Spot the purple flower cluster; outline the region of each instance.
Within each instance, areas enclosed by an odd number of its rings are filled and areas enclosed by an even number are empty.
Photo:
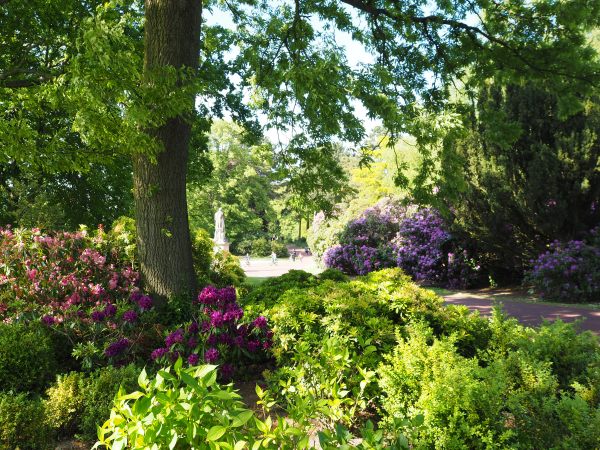
[[[119,340],[112,343],[108,345],[104,352],[107,357],[111,358],[120,355],[130,346],[130,342],[127,338],[123,338]]]
[[[168,335],[165,340],[165,347],[157,349],[152,352],[152,359],[161,363],[175,360],[180,356],[187,356],[187,362],[191,365],[197,364],[200,360],[200,353],[206,363],[223,363],[229,359],[239,362],[243,357],[257,358],[263,356],[262,352],[271,347],[273,334],[269,328],[267,319],[262,316],[257,317],[251,324],[239,324],[244,312],[237,302],[235,289],[231,287],[218,289],[213,286],[208,286],[201,291],[195,304],[199,308],[200,315],[199,320],[194,321],[185,328],[179,328]],[[221,367],[221,376],[228,380],[233,374],[233,366],[225,363]]]
[[[382,245],[382,243],[389,243],[396,235],[399,230],[398,217],[394,215],[387,209],[382,209],[378,207],[374,207],[364,211],[358,219],[349,222],[345,227],[340,236],[340,244],[353,245],[360,247],[364,246],[376,248]]]
[[[327,268],[334,268],[352,275],[364,275],[372,271],[395,266],[395,247],[390,243],[397,233],[399,228],[398,221],[398,216],[393,214],[389,208],[374,207],[364,211],[359,218],[349,222],[345,227],[340,236],[340,245],[329,248],[323,255],[323,261]]]
[[[600,247],[595,245],[596,238],[595,234],[596,230],[592,230],[590,244],[580,240],[573,240],[563,243],[556,241],[549,245],[549,250],[540,255],[537,259],[531,261],[532,267],[526,275],[526,281],[530,282],[541,297],[565,302],[597,302],[600,297]]]
[[[340,270],[347,274],[356,275],[364,275],[372,271],[395,266],[394,255],[394,248],[391,246],[383,246],[379,248],[375,248],[364,245],[360,246],[351,244],[339,245],[330,248],[324,253],[323,260],[326,267]]]
[[[137,291],[133,293],[132,292],[131,298],[130,296],[131,301],[135,303],[139,306],[141,310],[148,310],[152,309],[153,305],[153,303],[152,298],[146,295],[143,295],[141,292]]]
[[[417,280],[435,282],[443,281],[445,274],[445,257],[448,253],[444,251],[444,246],[451,238],[440,215],[434,209],[426,208],[418,211],[413,215],[404,219],[400,224],[400,229],[395,242],[397,246],[397,265]]]

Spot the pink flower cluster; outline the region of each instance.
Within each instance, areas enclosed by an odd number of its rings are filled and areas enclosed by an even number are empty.
[[[13,229],[9,227],[0,230],[0,258],[4,266],[0,278],[0,289],[12,291],[10,295],[3,297],[16,300],[17,310],[4,304],[2,320],[10,316],[27,312],[51,315],[57,321],[63,321],[75,315],[81,317],[82,310],[86,318],[91,318],[91,312],[100,309],[121,299],[126,299],[137,290],[139,275],[125,260],[119,252],[106,238],[104,233],[98,233],[93,239],[85,232],[55,232],[43,234],[39,229]]]
[[[120,249],[101,228],[90,236],[87,231],[42,233],[39,229],[8,228],[0,228],[0,273],[0,290],[5,292],[0,298],[11,299],[6,304],[0,303],[0,321],[10,321],[24,313],[39,318],[46,326],[59,327],[70,338],[73,344],[86,341],[105,346],[104,355],[109,358],[119,357],[134,344],[132,337],[143,313],[153,308],[152,299],[138,291],[139,275],[131,266],[124,249]]]

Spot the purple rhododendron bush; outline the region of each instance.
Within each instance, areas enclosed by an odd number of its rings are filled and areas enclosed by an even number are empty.
[[[389,209],[374,207],[364,211],[359,218],[349,222],[339,236],[339,244],[328,249],[323,256],[323,261],[326,267],[340,270],[351,275],[364,275],[370,272],[391,267],[399,267],[419,282],[434,283],[456,288],[465,288],[476,284],[481,275],[481,269],[475,258],[466,249],[449,231],[449,226],[434,208],[405,208],[392,214]]]
[[[564,243],[555,241],[549,245],[549,249],[536,259],[531,261],[532,267],[526,275],[526,281],[530,283],[538,294],[545,299],[567,302],[600,302],[600,226],[590,231],[588,238],[584,240],[572,240]]]

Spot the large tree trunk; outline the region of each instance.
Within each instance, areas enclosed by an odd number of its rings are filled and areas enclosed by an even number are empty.
[[[138,252],[143,285],[147,291],[161,297],[190,294],[195,290],[195,277],[193,268],[186,194],[186,174],[191,128],[190,122],[181,117],[174,117],[160,128],[149,131],[164,148],[154,164],[142,153],[133,156],[134,189]],[[177,68],[185,67],[198,68],[202,0],[145,0],[145,70],[148,82],[152,82],[153,74],[162,67],[171,66]],[[190,112],[194,106],[194,98],[190,98]]]

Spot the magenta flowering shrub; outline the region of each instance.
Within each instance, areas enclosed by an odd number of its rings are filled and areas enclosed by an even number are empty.
[[[592,238],[589,243],[581,240],[574,240],[563,243],[556,241],[549,245],[549,250],[540,255],[537,259],[531,261],[532,267],[526,275],[525,280],[533,285],[535,291],[543,298],[553,300],[573,303],[578,302],[600,302],[600,247],[596,245],[598,229],[594,229],[592,233]]]
[[[38,320],[67,337],[73,347],[85,345],[89,353],[81,357],[90,359],[107,358],[112,361],[121,361],[135,344],[140,335],[139,328],[141,316],[152,308],[152,299],[142,294],[138,289],[139,274],[131,265],[127,249],[115,244],[101,226],[94,234],[84,230],[77,232],[51,232],[45,233],[38,229],[13,229],[9,227],[0,230],[0,320],[7,322],[27,320]]]
[[[17,229],[5,228],[0,230],[0,287],[4,316],[11,316],[33,312],[50,314],[58,321],[87,308],[113,303],[119,299],[126,298],[137,289],[139,274],[127,263],[123,263],[126,256],[120,254],[118,247],[112,247],[101,227],[95,235],[89,235],[86,231],[42,233],[39,229]]]
[[[219,289],[213,286],[207,286],[200,293],[195,303],[194,320],[188,326],[179,328],[167,335],[164,342],[164,346],[153,351],[151,355],[152,359],[160,363],[171,363],[182,357],[191,365],[196,365],[202,361],[213,364],[220,364],[220,374],[225,379],[229,379],[234,375],[235,365],[247,361],[259,361],[265,359],[267,350],[272,346],[273,333],[270,329],[266,318],[261,315],[249,323],[242,323],[243,311],[237,302],[236,291],[232,286]]]

